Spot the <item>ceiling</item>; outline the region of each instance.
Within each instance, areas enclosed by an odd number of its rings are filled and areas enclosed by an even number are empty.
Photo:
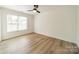
[[[3,7],[8,8],[14,10],[19,11],[30,14],[34,14],[31,12],[26,11],[34,8],[33,7],[32,5],[3,5],[1,6],[0,7]]]
[[[35,13],[27,11],[28,10],[32,10],[33,9],[33,5],[4,5],[0,6],[0,7],[4,7],[15,10],[19,11],[30,14],[35,14]],[[39,5],[39,8],[38,9],[41,13],[54,10],[59,10],[57,9],[61,10],[62,8],[63,7],[71,7],[71,6],[67,6],[61,5],[63,6],[60,5]],[[73,7],[74,6],[72,6],[72,7]]]

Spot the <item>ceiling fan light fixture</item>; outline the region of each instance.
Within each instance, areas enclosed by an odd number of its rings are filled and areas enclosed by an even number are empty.
[[[36,13],[36,10],[33,10],[34,13]]]

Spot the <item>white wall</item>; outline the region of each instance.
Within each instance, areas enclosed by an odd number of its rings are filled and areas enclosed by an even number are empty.
[[[1,9],[0,11],[0,42],[1,40]]]
[[[40,14],[36,15],[35,20],[35,32],[40,33],[38,34],[43,34],[49,36],[57,38],[68,41],[72,42],[76,42],[76,7],[74,6],[54,6],[56,7],[52,8],[48,11],[42,12],[44,13],[41,12]],[[49,8],[50,7],[46,8],[49,9]]]
[[[34,31],[34,16],[30,14],[23,13],[18,11],[16,11],[9,9],[4,8],[0,9],[2,10],[2,29],[1,27],[2,31],[2,38],[3,40],[6,39],[16,36],[25,34],[30,33]],[[28,29],[23,31],[18,31],[11,33],[7,33],[7,28],[6,24],[7,26],[6,21],[7,21],[6,18],[7,20],[6,16],[8,13],[17,15],[21,15],[27,17],[28,19]]]
[[[77,35],[77,42],[79,46],[79,6],[77,6],[77,23],[76,21],[77,25],[77,33],[76,31]]]

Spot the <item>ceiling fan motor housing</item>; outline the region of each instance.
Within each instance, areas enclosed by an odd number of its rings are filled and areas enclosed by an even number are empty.
[[[34,5],[35,8],[38,8],[38,5]]]

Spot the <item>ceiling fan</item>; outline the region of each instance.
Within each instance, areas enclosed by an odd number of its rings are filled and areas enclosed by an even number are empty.
[[[34,5],[34,8],[31,10],[27,10],[30,11],[36,12],[39,13],[41,12],[38,10],[37,10],[39,6],[38,5]]]

